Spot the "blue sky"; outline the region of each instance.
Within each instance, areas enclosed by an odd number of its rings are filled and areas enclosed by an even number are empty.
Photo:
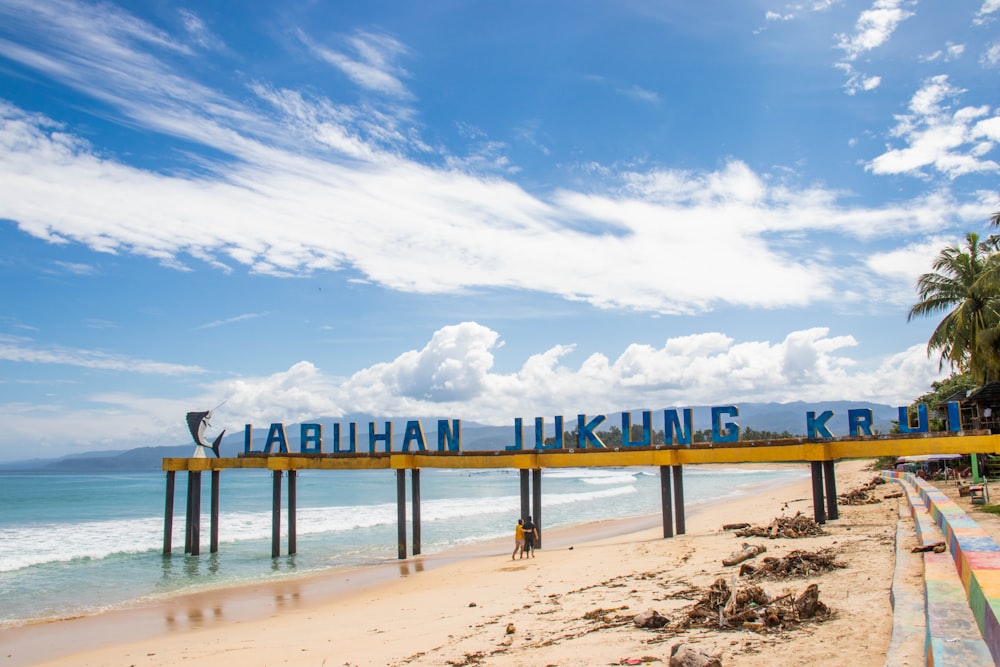
[[[1000,208],[1000,0],[811,0],[495,2],[101,2],[0,0],[0,460],[186,441],[185,412],[221,404],[212,429],[362,412],[395,417],[441,416],[508,425],[516,418],[764,401],[864,400],[902,406],[942,375],[925,346],[935,320],[906,322],[916,280],[940,249],[973,231],[986,234],[989,215]]]

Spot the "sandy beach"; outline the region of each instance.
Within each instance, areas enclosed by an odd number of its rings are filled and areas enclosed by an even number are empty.
[[[466,552],[417,557],[388,566],[365,568],[289,582],[213,592],[98,616],[20,628],[0,633],[5,665],[206,665],[352,665],[571,665],[668,664],[671,646],[683,642],[720,657],[723,665],[883,665],[892,634],[890,591],[895,562],[899,498],[863,505],[840,505],[840,518],[824,525],[824,534],[799,538],[736,537],[724,524],[769,525],[776,516],[813,515],[809,479],[786,486],[765,489],[744,500],[687,512],[687,534],[663,540],[658,516],[545,533],[545,546],[533,559],[511,560],[512,541],[473,546]],[[767,552],[748,562],[757,563],[766,556],[782,557],[796,550],[833,554],[838,567],[814,575],[755,582],[773,598],[816,584],[829,616],[774,627],[719,629],[689,623],[688,611],[719,577],[740,588],[752,583],[736,576],[741,566],[721,563],[745,543],[763,545]],[[868,460],[837,463],[838,492],[843,493],[861,487],[875,476]],[[637,628],[632,617],[653,609],[668,619],[664,628]],[[901,659],[912,666],[923,662],[921,636]],[[896,489],[887,484],[873,491],[877,499]],[[907,582],[919,593],[919,572]]]

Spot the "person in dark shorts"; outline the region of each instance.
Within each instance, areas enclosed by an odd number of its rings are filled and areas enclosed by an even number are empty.
[[[534,558],[536,529],[532,517],[529,515],[523,525],[524,541],[525,543],[524,550],[528,557]]]

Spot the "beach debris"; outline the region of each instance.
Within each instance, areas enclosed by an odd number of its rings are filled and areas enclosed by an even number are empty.
[[[922,553],[926,552],[943,553],[948,549],[944,542],[936,542],[934,543],[915,547],[911,549],[911,553]]]
[[[722,525],[722,530],[736,530],[749,527],[751,524],[747,522],[740,522],[736,523],[731,523]]]
[[[672,646],[669,662],[669,667],[723,667],[719,656],[706,653],[699,649],[689,644],[680,643]]]
[[[870,481],[859,488],[843,494],[839,494],[839,503],[846,505],[853,505],[874,504],[882,501],[873,493],[876,486],[886,483],[886,480],[880,476],[876,476]]]
[[[731,566],[755,557],[760,554],[766,552],[766,546],[762,545],[752,545],[747,543],[743,543],[742,548],[737,551],[732,553],[729,557],[722,560],[723,565],[727,566]]]
[[[645,656],[638,658],[634,658],[630,657],[621,659],[617,664],[622,665],[643,665],[650,664],[654,662],[662,662],[659,658],[652,656]]]
[[[817,536],[826,534],[813,518],[805,516],[801,512],[797,512],[793,517],[782,516],[774,518],[768,526],[751,526],[734,532],[737,537],[766,537],[770,539],[783,538],[795,539],[812,536]]]
[[[767,579],[780,579],[810,576],[837,568],[842,568],[847,566],[836,561],[836,554],[827,548],[812,552],[801,550],[795,550],[782,557],[765,557],[758,563],[744,563],[739,570],[739,576],[754,580]]]
[[[479,651],[474,653],[467,653],[464,655],[462,660],[450,661],[452,660],[446,661],[448,665],[455,667],[470,667],[474,665],[480,665],[487,656],[484,652]]]
[[[636,626],[642,628],[656,629],[664,627],[668,623],[668,619],[655,610],[650,609],[634,616],[633,621]]]
[[[695,605],[687,613],[686,625],[732,630],[745,629],[763,633],[781,629],[790,625],[808,620],[822,620],[831,615],[830,611],[819,599],[819,590],[817,584],[811,584],[797,598],[794,591],[788,591],[777,597],[772,597],[760,586],[754,585],[738,588],[733,576],[733,586],[728,585],[724,578],[718,578]]]
[[[798,614],[799,619],[810,619],[820,614],[824,615],[828,613],[828,609],[819,599],[819,590],[817,584],[811,584],[795,599],[795,608]]]
[[[468,607],[472,608],[477,607],[477,603],[475,602],[470,602],[468,605]]]
[[[506,629],[506,634],[510,635],[515,633],[516,632],[516,628],[514,624],[512,623],[508,623]]]

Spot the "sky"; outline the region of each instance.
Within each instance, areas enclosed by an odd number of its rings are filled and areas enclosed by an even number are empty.
[[[361,413],[397,418],[438,416],[503,426],[521,418],[608,414],[629,410],[765,402],[850,400],[904,406],[950,372],[925,348],[936,319],[907,320],[917,280],[940,250],[974,231],[984,236],[1000,200],[1000,0],[716,0],[341,2],[0,0],[0,460],[189,442],[184,414],[217,407],[208,432]]]

